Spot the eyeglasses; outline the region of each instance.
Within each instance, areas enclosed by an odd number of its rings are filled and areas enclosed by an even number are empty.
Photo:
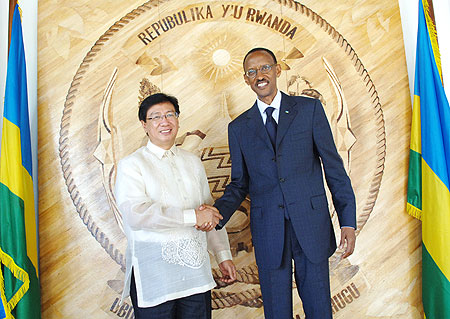
[[[151,121],[153,123],[157,123],[161,122],[164,118],[168,120],[173,120],[179,117],[179,113],[177,112],[169,112],[165,114],[155,113],[151,113],[152,117],[147,117],[147,120]]]
[[[267,64],[263,65],[256,69],[248,69],[245,73],[246,76],[250,78],[254,78],[257,74],[258,70],[259,71],[263,74],[266,74],[270,72],[272,68],[272,67],[276,65],[276,63],[271,65]]]

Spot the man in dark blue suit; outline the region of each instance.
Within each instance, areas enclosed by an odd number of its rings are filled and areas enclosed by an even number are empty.
[[[292,318],[292,260],[294,260],[296,284],[307,319],[321,319],[332,318],[328,259],[336,249],[336,241],[328,208],[322,173],[323,167],[327,184],[330,190],[341,227],[341,247],[346,249],[343,258],[352,254],[355,246],[356,212],[355,199],[351,184],[335,145],[329,124],[322,106],[318,100],[306,97],[291,97],[279,91],[276,82],[281,73],[281,68],[272,52],[264,48],[255,48],[247,53],[244,59],[244,80],[258,96],[254,105],[230,123],[228,129],[229,145],[232,163],[231,181],[223,195],[214,205],[224,218],[217,227],[222,227],[249,193],[251,201],[250,219],[252,237],[258,269],[266,318]]]

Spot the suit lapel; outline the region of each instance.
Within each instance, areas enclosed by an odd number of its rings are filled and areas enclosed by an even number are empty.
[[[278,147],[285,135],[297,113],[297,109],[293,107],[296,103],[295,99],[283,93],[282,92],[281,104],[278,123],[277,134],[276,145],[278,149]]]
[[[247,122],[246,122],[251,131],[255,132],[258,136],[269,148],[273,150],[273,147],[270,141],[269,136],[263,123],[261,115],[257,106],[257,105],[256,101],[253,106],[249,109],[247,116]]]

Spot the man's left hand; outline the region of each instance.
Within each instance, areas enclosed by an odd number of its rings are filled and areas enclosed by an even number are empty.
[[[341,238],[339,248],[342,249],[346,248],[344,253],[341,258],[346,258],[351,255],[354,251],[355,245],[356,240],[355,229],[354,229],[350,227],[342,227],[341,230]]]
[[[236,268],[232,260],[226,260],[219,264],[219,267],[222,274],[222,276],[219,280],[226,283],[231,283],[236,280],[237,277],[236,272]]]

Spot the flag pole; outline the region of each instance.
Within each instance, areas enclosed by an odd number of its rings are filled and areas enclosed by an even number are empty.
[[[9,54],[9,50],[11,38],[11,33],[13,16],[15,7],[16,3],[17,5],[17,0],[9,0],[9,15],[8,32],[8,56]]]

